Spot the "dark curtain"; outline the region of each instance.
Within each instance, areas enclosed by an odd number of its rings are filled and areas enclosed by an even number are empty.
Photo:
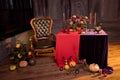
[[[71,0],[57,0],[57,2],[54,0],[51,1],[47,0],[33,0],[34,11],[34,15],[35,17],[40,16],[51,16],[49,15],[53,12],[52,11],[56,13],[57,13],[54,9],[53,11],[54,7],[58,9],[59,11],[60,9],[60,13],[59,14],[55,14],[55,15],[59,15],[60,14],[61,16],[64,12],[65,14],[65,18],[70,18],[71,14]],[[59,5],[59,9],[58,7]],[[53,17],[52,15],[51,17]],[[54,6],[55,5],[57,6]]]
[[[88,0],[51,0],[53,1],[49,0],[33,0],[34,8],[34,14],[35,18],[37,16],[46,16],[50,15],[51,11],[55,11],[51,9],[53,9],[57,8],[58,9],[54,12],[58,13],[56,11],[60,10],[62,12],[58,14],[62,15],[64,13],[65,14],[65,18],[67,18],[67,19],[71,17],[71,15],[75,14],[78,15],[88,15]],[[53,8],[48,8],[51,7]],[[56,13],[55,15],[57,15]]]
[[[48,14],[48,1],[46,0],[33,0],[34,12],[34,16],[47,16]]]
[[[99,0],[88,0],[89,7],[88,5],[89,9],[88,7],[88,13],[92,13],[93,18],[94,16],[95,12],[97,16],[97,23],[100,23],[101,21],[101,7],[102,3],[101,2],[103,1]]]
[[[32,0],[0,0],[0,40],[2,40],[8,37],[13,36],[14,36],[14,35],[27,30],[31,28],[30,25],[30,20],[33,16],[33,9]]]
[[[10,14],[9,15],[10,24],[13,24],[19,26],[17,25],[24,26],[30,25],[29,24],[29,22],[33,14],[32,5],[32,0],[9,0],[9,5],[8,9]]]
[[[88,15],[88,0],[51,0],[53,1],[47,0],[33,0],[33,5],[34,3],[33,7],[34,5],[34,14],[35,18],[37,16],[51,16],[49,15],[53,12],[51,11],[55,12],[52,14],[57,15],[62,15],[62,17],[64,13],[66,15],[64,15],[67,20],[69,18],[73,15]],[[57,14],[56,13],[58,12],[57,11],[61,13]],[[56,10],[53,10],[54,9]]]
[[[61,6],[62,9],[63,17],[65,17],[65,19],[69,19],[71,16],[71,0],[61,0],[61,4],[62,8]]]
[[[88,0],[33,0],[34,17],[43,16],[50,16],[54,21],[53,27],[54,25],[53,31],[58,32],[62,27],[63,17],[64,19],[68,19],[73,15],[88,15]]]

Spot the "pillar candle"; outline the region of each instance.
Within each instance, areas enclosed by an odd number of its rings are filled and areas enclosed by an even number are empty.
[[[63,23],[65,20],[65,13],[63,13]]]
[[[96,13],[94,13],[94,26],[96,26]]]
[[[89,24],[92,24],[92,13],[90,13],[89,20]]]

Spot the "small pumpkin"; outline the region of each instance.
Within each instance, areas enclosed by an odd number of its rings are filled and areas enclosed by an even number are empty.
[[[23,60],[19,62],[19,66],[22,67],[26,67],[28,64],[28,62],[24,60]]]
[[[76,62],[73,60],[72,59],[69,63],[70,67],[75,67],[76,66]]]
[[[98,65],[98,64],[93,63],[89,65],[89,70],[92,72],[98,72],[100,69]]]
[[[31,66],[36,64],[36,63],[35,59],[31,58],[29,61],[29,65],[31,65]]]
[[[9,71],[10,70],[12,71],[16,69],[16,65],[12,65],[9,67]]]
[[[65,64],[64,67],[65,70],[67,70],[71,67],[67,64]]]
[[[67,70],[71,67],[69,66],[67,60],[66,59],[65,62],[64,69]]]

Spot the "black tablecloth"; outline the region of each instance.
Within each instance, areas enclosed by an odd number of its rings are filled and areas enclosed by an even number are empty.
[[[87,63],[89,64],[94,63],[98,64],[100,68],[104,68],[107,67],[108,52],[108,36],[106,35],[80,35],[80,49],[79,47],[80,50],[79,55],[79,59],[86,59]]]

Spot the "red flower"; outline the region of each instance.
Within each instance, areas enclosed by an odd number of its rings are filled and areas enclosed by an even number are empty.
[[[24,52],[27,48],[25,45],[23,48]]]
[[[28,55],[27,58],[31,58],[31,55]]]
[[[76,16],[76,18],[81,18],[78,16]]]

